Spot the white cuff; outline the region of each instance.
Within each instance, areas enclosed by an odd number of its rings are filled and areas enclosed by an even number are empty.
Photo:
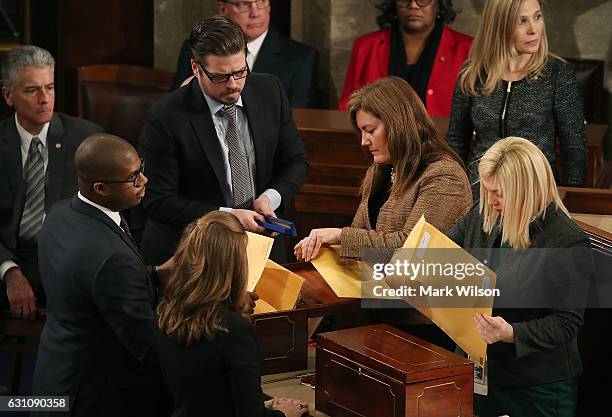
[[[0,279],[4,281],[4,276],[8,270],[14,267],[19,267],[15,262],[11,260],[8,260],[0,264]]]
[[[270,201],[272,210],[275,211],[280,207],[282,200],[282,198],[279,192],[273,189],[267,189],[261,194],[268,197]]]

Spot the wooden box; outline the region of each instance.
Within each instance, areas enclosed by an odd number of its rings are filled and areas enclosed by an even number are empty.
[[[473,417],[473,362],[385,324],[380,324],[319,334],[317,339],[316,362],[316,384],[315,405],[317,410],[334,417],[355,416],[372,417]]]

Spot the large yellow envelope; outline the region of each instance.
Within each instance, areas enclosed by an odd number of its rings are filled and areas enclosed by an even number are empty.
[[[332,289],[338,297],[360,298],[362,285],[360,270],[360,262],[354,261],[347,263],[341,262],[340,251],[340,246],[321,247],[319,253],[316,258],[311,261],[312,265],[316,268],[319,273]]]
[[[270,254],[274,240],[272,238],[247,231],[248,240],[247,247],[248,271],[248,278],[247,291],[253,292],[263,272]]]
[[[255,288],[255,292],[259,295],[260,299],[256,302],[255,313],[264,313],[278,311],[290,310],[294,308],[300,294],[304,279],[296,274],[270,260],[267,260],[264,270]]]
[[[427,301],[420,297],[415,307],[436,324],[450,337],[456,342],[458,346],[484,366],[486,362],[486,355],[487,345],[477,331],[474,319],[476,313],[492,315],[493,296],[471,300],[467,299],[462,300],[467,304],[474,302],[475,307],[456,308],[426,307]],[[401,251],[395,254],[405,260],[407,256],[410,261],[436,262],[429,258],[436,257],[436,252],[427,249],[459,249],[453,255],[453,262],[461,261],[465,263],[479,263],[472,255],[462,249],[445,235],[433,226],[426,222],[423,215],[411,232],[403,246],[408,251]],[[487,288],[495,288],[496,274],[485,266]],[[417,280],[423,285],[429,284],[439,287],[447,284],[454,285],[456,281],[447,283],[427,281],[428,277],[418,276]],[[435,305],[437,301],[431,300],[431,304]],[[393,262],[399,258],[394,257]],[[410,303],[410,297],[406,298]]]

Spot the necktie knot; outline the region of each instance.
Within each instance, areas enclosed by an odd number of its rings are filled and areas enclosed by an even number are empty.
[[[235,104],[230,104],[232,105],[227,105],[222,107],[220,111],[219,111],[222,115],[230,120],[236,120],[236,114],[237,112]]]
[[[42,144],[41,140],[37,137],[35,137],[37,136],[33,137],[30,146],[30,151],[34,150],[35,149],[39,151],[40,151],[40,146],[41,148]]]

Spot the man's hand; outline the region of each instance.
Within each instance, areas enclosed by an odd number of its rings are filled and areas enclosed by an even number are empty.
[[[270,199],[265,195],[263,194],[257,198],[253,203],[253,207],[255,211],[265,216],[270,217],[277,217],[272,209]]]
[[[313,229],[310,234],[310,235],[300,241],[294,248],[294,254],[298,260],[308,262],[317,256],[318,253],[321,246],[335,244],[339,243],[342,229],[338,228],[324,228],[320,229]]]
[[[265,216],[252,210],[242,209],[232,209],[231,212],[240,222],[245,229],[245,230],[250,231],[256,233],[263,233],[266,229],[258,225],[256,221],[257,220],[263,221]]]
[[[8,270],[5,274],[4,278],[6,285],[7,295],[10,305],[11,315],[16,318],[30,319],[34,319],[36,312],[35,297],[28,281],[19,268],[15,267]]]
[[[508,343],[514,343],[514,336],[513,327],[500,316],[492,317],[488,315],[477,313],[474,317],[477,329],[481,337],[487,344],[491,344],[500,341]]]

